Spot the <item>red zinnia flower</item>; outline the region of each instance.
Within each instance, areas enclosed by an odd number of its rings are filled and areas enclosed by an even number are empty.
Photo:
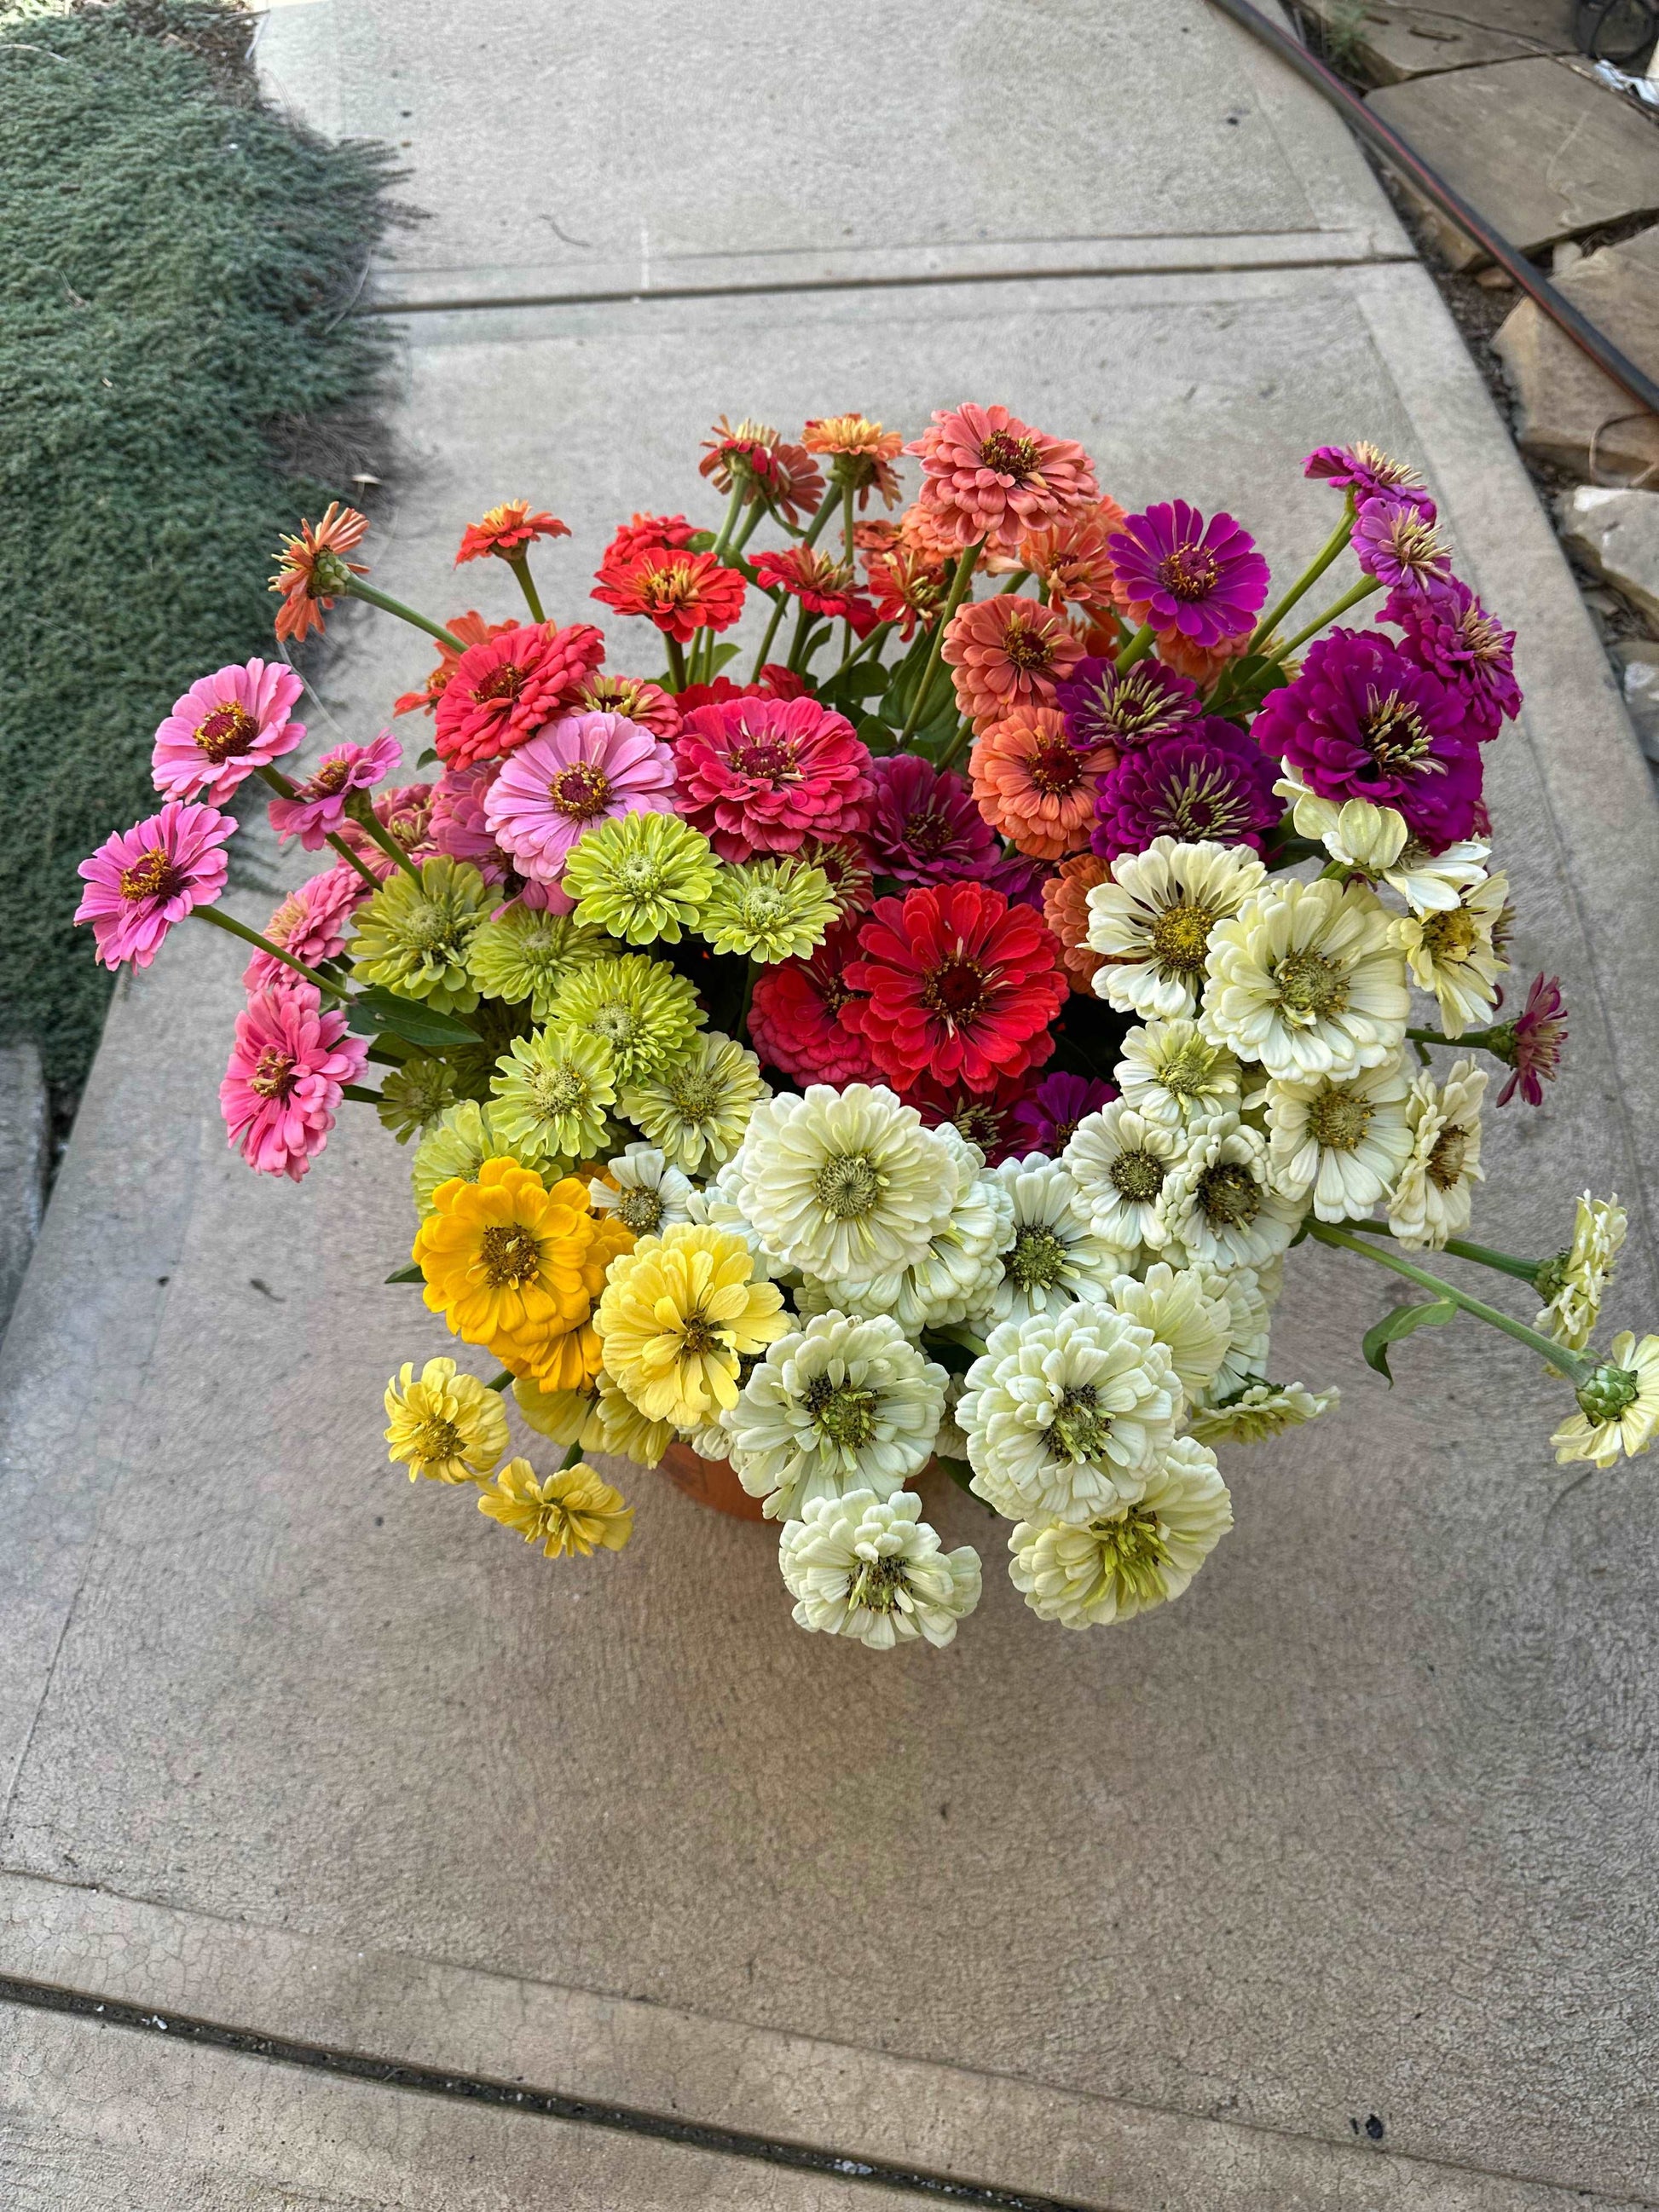
[[[975,1093],[961,1085],[937,1083],[925,1078],[903,1095],[903,1103],[917,1109],[926,1127],[935,1127],[949,1122],[966,1141],[979,1146],[988,1165],[994,1166],[1016,1151],[1025,1151],[1016,1115],[1020,1103],[1026,1097],[1028,1077],[1023,1074],[1001,1079],[991,1091]]]
[[[1053,1048],[1048,1026],[1068,996],[1059,945],[1039,915],[982,884],[968,883],[911,890],[904,897],[880,900],[858,934],[863,957],[847,965],[848,987],[869,997],[850,1002],[842,1018],[863,1034],[878,1064],[896,1089],[913,1088],[923,1076],[981,1094],[1042,1062]]]
[[[472,646],[460,657],[437,704],[434,744],[441,758],[457,769],[506,753],[532,738],[542,726],[572,708],[581,684],[604,656],[604,635],[594,625],[575,624],[555,631],[544,624],[510,628],[485,642]]]
[[[964,549],[982,540],[1012,550],[1024,533],[1048,527],[1099,497],[1091,463],[1081,446],[1030,428],[998,404],[985,409],[969,403],[955,411],[936,410],[933,426],[905,450],[922,459],[924,478],[918,502],[944,541]]]
[[[368,529],[368,519],[356,510],[331,501],[317,526],[302,519],[300,536],[283,538],[277,570],[270,581],[270,590],[283,594],[273,623],[277,638],[302,641],[313,628],[320,634],[325,627],[319,608],[330,608],[350,576],[368,574],[366,567],[346,562],[342,556],[358,544]]]
[[[799,544],[779,552],[762,552],[752,562],[757,583],[769,589],[781,589],[811,611],[848,622],[857,636],[866,637],[878,618],[875,607],[858,592],[854,570],[848,562],[837,561],[821,549]]]
[[[1513,1023],[1495,1028],[1489,1035],[1490,1048],[1510,1066],[1510,1073],[1495,1103],[1501,1107],[1518,1091],[1526,1103],[1535,1107],[1542,1105],[1542,1081],[1554,1079],[1567,1034],[1567,1007],[1559,979],[1540,974],[1532,981],[1522,1015]]]
[[[430,714],[441,696],[462,654],[441,641],[438,664],[428,674],[422,690],[399,696],[393,707],[394,717],[418,708]],[[449,621],[447,627],[453,635],[460,640],[463,649],[485,641],[518,626],[513,622],[489,623],[474,610]]]
[[[1056,686],[1084,656],[1084,646],[1058,615],[1035,601],[1018,595],[1000,594],[987,600],[963,604],[953,617],[942,646],[943,659],[951,666],[958,707],[979,731],[1006,718],[1013,708],[1024,704],[1054,706]]]
[[[791,700],[808,695],[806,680],[781,664],[766,663],[761,670],[757,681],[742,685],[724,676],[715,676],[708,684],[690,684],[673,696],[683,721],[694,708],[725,704],[737,700],[763,697]]]
[[[828,840],[856,834],[864,827],[874,794],[868,750],[844,717],[806,696],[788,702],[757,696],[692,708],[675,744],[681,813],[711,841],[723,859],[743,862],[758,852],[793,854],[809,835]]]
[[[878,1082],[881,1075],[863,1037],[848,1027],[842,1017],[854,995],[844,976],[848,960],[857,952],[856,921],[836,922],[808,959],[791,959],[767,969],[757,978],[748,1018],[750,1042],[762,1057],[799,1084]]]
[[[603,563],[592,596],[625,615],[645,616],[661,631],[684,645],[700,628],[725,630],[742,614],[745,586],[741,572],[719,564],[709,553],[695,553],[681,549],[650,549],[620,564]]]
[[[466,526],[455,566],[491,554],[509,561],[521,554],[528,545],[540,538],[572,535],[567,524],[544,511],[532,514],[527,500],[516,500],[501,503],[487,511],[479,522]]]
[[[600,568],[618,568],[643,552],[666,548],[684,548],[697,533],[697,528],[683,514],[663,516],[635,513],[629,524],[619,526],[603,556]]]
[[[824,488],[823,474],[805,447],[783,443],[775,429],[745,418],[733,428],[722,415],[705,444],[704,459],[699,463],[699,473],[712,480],[719,490],[728,496],[740,477],[752,486],[785,520],[793,523],[820,503]]]

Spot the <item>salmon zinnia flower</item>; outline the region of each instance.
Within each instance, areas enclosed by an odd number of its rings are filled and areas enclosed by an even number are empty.
[[[1089,843],[1100,776],[1115,765],[1119,755],[1110,746],[1087,755],[1072,746],[1065,717],[1054,708],[1025,706],[1015,708],[1006,720],[993,724],[975,742],[969,763],[975,796],[983,817],[1021,851],[1036,859],[1054,860],[1081,850]]]
[[[1103,957],[1091,949],[1086,941],[1091,916],[1087,901],[1088,890],[1110,878],[1110,863],[1091,850],[1064,860],[1056,872],[1044,883],[1042,894],[1044,918],[1060,944],[1062,959],[1074,992],[1090,994],[1095,973],[1106,963]]]
[[[300,535],[282,539],[278,568],[270,580],[270,590],[283,594],[283,603],[276,611],[274,626],[277,638],[302,641],[313,628],[320,634],[325,627],[319,608],[331,608],[352,576],[368,574],[366,567],[346,562],[343,556],[359,544],[368,528],[368,518],[356,510],[331,501],[316,526],[302,519]]]
[[[1059,612],[1073,605],[1091,616],[1107,612],[1114,605],[1115,578],[1106,541],[1125,520],[1124,510],[1109,498],[1103,498],[1093,507],[1081,510],[1046,528],[1024,534],[1014,554],[1000,553],[986,564],[989,571],[1028,569],[1044,590],[1050,607]]]
[[[963,550],[981,541],[1012,550],[1024,533],[1051,526],[1099,497],[1091,463],[1081,446],[1030,428],[999,405],[984,408],[968,403],[957,410],[936,410],[932,427],[905,450],[922,459],[924,476],[919,502],[943,540]]]
[[[1030,599],[1000,593],[987,600],[963,604],[952,619],[943,645],[943,659],[951,666],[958,707],[980,732],[1018,705],[1054,705],[1056,687],[1084,656],[1084,647],[1057,615]]]
[[[864,508],[872,489],[878,492],[887,507],[896,505],[901,495],[898,481],[891,465],[904,447],[902,433],[884,431],[881,425],[856,414],[808,420],[804,428],[804,444],[808,452],[831,456],[831,475],[835,481],[856,491],[859,508]]]
[[[683,646],[702,627],[721,631],[737,622],[742,612],[746,586],[741,572],[721,565],[708,553],[695,553],[681,549],[650,549],[617,566],[607,561],[600,568],[592,596],[628,616],[642,616]]]
[[[722,415],[705,444],[705,455],[698,472],[712,480],[719,490],[728,496],[739,479],[746,481],[786,520],[793,524],[820,502],[824,488],[823,474],[805,447],[783,442],[775,429],[745,418],[733,428]]]
[[[573,706],[578,690],[605,656],[604,635],[592,624],[574,624],[556,630],[544,624],[511,628],[462,654],[437,704],[434,745],[447,764],[459,769],[512,750]]]
[[[574,704],[574,711],[611,713],[645,730],[662,742],[672,741],[684,720],[683,702],[649,680],[626,677],[601,670],[594,672],[581,684]]]
[[[572,535],[568,525],[547,512],[531,513],[527,499],[502,502],[487,511],[479,521],[465,526],[455,566],[492,554],[510,562],[522,554],[530,544],[541,538]]]

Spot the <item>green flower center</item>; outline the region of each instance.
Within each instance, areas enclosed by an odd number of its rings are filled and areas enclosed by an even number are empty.
[[[613,1049],[621,1052],[638,1041],[641,1034],[641,1024],[636,1012],[624,1002],[614,1000],[604,1003],[596,1008],[588,1024],[592,1031],[611,1046]]]
[[[422,1425],[414,1440],[416,1454],[420,1461],[429,1463],[441,1462],[460,1456],[465,1449],[465,1440],[455,1425],[446,1419],[433,1417]]]
[[[540,1242],[522,1224],[491,1224],[482,1234],[480,1260],[487,1279],[492,1287],[518,1287],[535,1278],[539,1271],[541,1258]]]
[[[424,954],[451,951],[453,944],[453,920],[442,906],[428,900],[412,903],[399,921],[397,933],[408,949]]]
[[[857,1452],[866,1448],[874,1437],[879,1394],[847,1382],[835,1383],[825,1375],[811,1379],[804,1395],[804,1404],[815,1425],[835,1444]]]
[[[1144,1149],[1121,1152],[1109,1170],[1109,1180],[1122,1196],[1133,1202],[1146,1203],[1157,1200],[1167,1174],[1164,1162],[1155,1154]]]
[[[848,1601],[849,1607],[885,1614],[898,1607],[908,1580],[905,1562],[898,1557],[883,1556],[872,1561],[860,1561],[848,1584]]]
[[[1432,915],[1423,926],[1423,939],[1432,957],[1438,962],[1466,962],[1479,939],[1479,927],[1466,908],[1461,907]]]
[[[210,714],[193,732],[193,740],[210,763],[217,765],[228,759],[246,754],[259,735],[257,720],[239,704],[228,702]]]
[[[1328,1150],[1351,1152],[1357,1148],[1364,1137],[1376,1109],[1372,1103],[1349,1092],[1339,1090],[1325,1092],[1315,1101],[1309,1115],[1309,1127],[1320,1147]]]
[[[538,1110],[544,1115],[551,1116],[585,1111],[592,1103],[592,1087],[587,1077],[575,1066],[564,1062],[556,1066],[538,1071],[532,1078],[528,1087]]]
[[[1111,1416],[1098,1408],[1095,1385],[1084,1384],[1066,1389],[1054,1413],[1047,1435],[1051,1451],[1073,1462],[1095,1462],[1103,1455],[1112,1428]]]
[[[1254,1222],[1261,1209],[1262,1190],[1243,1163],[1222,1162],[1205,1170],[1197,1179],[1197,1199],[1200,1208],[1212,1227],[1247,1228]]]
[[[1600,1366],[1576,1394],[1579,1406],[1591,1421],[1598,1424],[1617,1420],[1637,1401],[1640,1391],[1640,1377],[1635,1372],[1610,1365]]]
[[[665,1085],[671,1100],[680,1117],[689,1122],[702,1121],[714,1115],[720,1102],[720,1088],[717,1080],[701,1066],[672,1073]]]
[[[1199,1037],[1191,1037],[1168,1054],[1158,1073],[1164,1089],[1178,1097],[1194,1097],[1207,1091],[1216,1064],[1217,1054]]]
[[[664,1201],[656,1189],[643,1186],[626,1186],[620,1191],[615,1211],[621,1222],[637,1237],[654,1233],[661,1223],[665,1209]]]
[[[658,892],[665,879],[665,871],[656,859],[646,854],[635,853],[624,856],[617,869],[617,878],[623,888],[636,896],[647,896]]]
[[[1340,1013],[1347,1003],[1348,989],[1339,965],[1317,951],[1306,950],[1288,954],[1277,968],[1275,978],[1282,1004],[1291,1012],[1316,1017]]]
[[[1048,1290],[1062,1281],[1066,1261],[1066,1247],[1049,1226],[1028,1224],[1017,1228],[1014,1246],[1004,1262],[1007,1275],[1022,1291]]]
[[[1190,975],[1204,969],[1209,935],[1217,918],[1213,911],[1193,902],[1182,901],[1166,908],[1155,917],[1150,933],[1152,949],[1160,969],[1169,975]]]
[[[814,1178],[813,1193],[826,1213],[835,1219],[857,1219],[869,1213],[878,1203],[883,1187],[883,1178],[866,1154],[836,1155],[825,1162]]]
[[[1103,1571],[1114,1577],[1126,1590],[1143,1600],[1163,1595],[1163,1571],[1170,1563],[1164,1530],[1153,1508],[1143,1504],[1132,1507],[1121,1517],[1091,1522],[1090,1530],[1099,1544]]]
[[[1534,1288],[1538,1297],[1547,1304],[1559,1296],[1568,1282],[1571,1254],[1570,1250],[1565,1249],[1540,1265],[1533,1279]]]

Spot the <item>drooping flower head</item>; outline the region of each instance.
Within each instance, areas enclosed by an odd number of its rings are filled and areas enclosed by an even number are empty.
[[[832,479],[856,492],[860,510],[866,505],[871,490],[876,491],[888,508],[895,505],[902,495],[892,464],[903,449],[902,434],[885,431],[881,425],[857,414],[807,420],[802,439],[807,452],[830,457]]]
[[[1609,1357],[1577,1391],[1577,1410],[1559,1425],[1550,1438],[1559,1465],[1584,1462],[1606,1470],[1615,1465],[1621,1454],[1632,1458],[1647,1453],[1659,1431],[1659,1336],[1648,1335],[1638,1342],[1632,1332],[1617,1334],[1609,1348]]]
[[[289,894],[275,910],[261,933],[267,939],[311,968],[337,955],[343,949],[355,911],[369,893],[369,888],[354,869],[342,864],[313,876]],[[287,966],[265,951],[255,951],[241,978],[249,993],[269,988],[310,988]]]
[[[975,803],[968,783],[952,770],[941,770],[920,755],[903,753],[879,757],[871,764],[876,797],[864,835],[876,872],[909,884],[982,878],[999,857],[996,837]]]
[[[741,616],[746,586],[741,572],[721,565],[710,553],[652,548],[617,565],[607,561],[598,572],[599,579],[591,595],[627,616],[644,617],[665,635],[684,645],[702,628],[720,631],[731,627]]]
[[[505,501],[487,511],[479,521],[465,526],[454,565],[492,555],[509,562],[521,556],[531,544],[542,538],[571,536],[568,525],[545,511],[532,513],[527,499]]]
[[[1182,734],[1132,749],[1100,782],[1094,848],[1109,859],[1144,850],[1162,836],[1188,844],[1206,840],[1260,851],[1263,833],[1278,823],[1283,809],[1274,793],[1276,764],[1249,736],[1225,720],[1207,717]]]
[[[1088,945],[1090,915],[1087,896],[1090,890],[1110,878],[1110,866],[1103,857],[1090,851],[1066,860],[1043,883],[1042,892],[1043,917],[1060,944],[1063,963],[1074,993],[1091,993],[1094,977],[1103,965],[1103,957]]]
[[[1110,746],[1123,753],[1137,746],[1185,733],[1199,719],[1203,710],[1197,685],[1158,660],[1146,656],[1121,674],[1113,656],[1091,655],[1077,662],[1067,678],[1057,684],[1055,704],[1064,716],[1073,744],[1086,754]]]
[[[986,819],[1023,853],[1040,860],[1054,860],[1082,849],[1089,840],[1103,780],[1118,763],[1118,754],[1109,745],[1093,754],[1082,753],[1071,743],[1065,718],[1055,707],[1016,707],[1005,720],[990,725],[976,739],[969,759],[975,799]]]
[[[1352,491],[1360,501],[1382,495],[1411,498],[1426,512],[1431,523],[1436,518],[1433,505],[1412,469],[1367,442],[1358,441],[1351,447],[1323,447],[1308,456],[1304,464],[1304,477],[1328,481],[1339,489]]]
[[[193,684],[157,728],[152,756],[153,780],[164,799],[202,799],[222,804],[251,772],[294,750],[305,738],[304,726],[289,718],[304,688],[301,678],[286,663],[254,659],[229,665]]]
[[[434,745],[446,764],[459,769],[505,754],[527,742],[540,729],[570,709],[581,686],[605,655],[604,635],[592,624],[575,624],[562,629],[532,624],[507,629],[465,651],[453,670],[437,703]]]
[[[786,701],[761,696],[693,708],[673,746],[684,814],[727,860],[746,860],[761,853],[794,854],[808,836],[834,839],[856,835],[865,825],[873,794],[870,755],[847,718],[808,697]]]
[[[369,1039],[349,1033],[343,1012],[322,1009],[318,990],[297,979],[292,990],[256,992],[236,1022],[235,1042],[220,1091],[221,1110],[232,1143],[256,1171],[300,1180],[326,1141],[346,1083],[356,1083],[363,1071]]]
[[[981,884],[964,883],[911,890],[902,898],[880,900],[860,932],[860,959],[849,963],[846,978],[853,989],[870,995],[848,1006],[845,1018],[864,1034],[877,1064],[899,1088],[907,1088],[926,1073],[981,1091],[1042,1061],[1052,1047],[1047,1029],[1068,994],[1057,942],[1037,915]]]
[[[1361,571],[1407,596],[1431,595],[1452,581],[1449,552],[1437,535],[1432,523],[1415,501],[1385,494],[1361,501],[1351,543]]]
[[[959,709],[980,732],[1021,705],[1054,705],[1058,684],[1070,678],[1083,656],[1083,647],[1059,615],[1024,596],[1000,593],[988,600],[965,602],[952,618],[941,651],[951,669]]]
[[[839,1497],[814,1498],[803,1508],[803,1518],[786,1522],[780,1542],[780,1565],[787,1589],[796,1600],[793,1619],[808,1632],[849,1637],[874,1650],[921,1639],[939,1649],[952,1642],[959,1620],[975,1609],[981,1595],[981,1563],[969,1545],[944,1552],[936,1531],[921,1518],[921,1499],[910,1491],[880,1498],[867,1488]]]
[[[1012,1121],[1020,1149],[1040,1153],[1057,1161],[1073,1139],[1081,1121],[1118,1097],[1116,1087],[1109,1082],[1059,1071],[1046,1075],[1031,1092],[1021,1098],[1012,1109]]]
[[[982,540],[1012,550],[1024,532],[1055,524],[1099,497],[1090,458],[1076,442],[1054,437],[1018,421],[1002,405],[982,407],[969,402],[956,410],[935,410],[932,426],[906,450],[921,459],[924,477],[919,502],[939,538],[963,549]]]
[[[331,834],[338,834],[347,821],[347,804],[356,792],[369,790],[400,765],[404,755],[401,742],[389,731],[384,731],[367,746],[347,744],[328,752],[310,776],[297,787],[293,798],[275,797],[268,803],[270,823],[283,844],[296,836],[306,851],[319,849]]]
[[[1266,599],[1270,580],[1268,566],[1250,538],[1229,514],[1218,513],[1209,518],[1183,500],[1155,504],[1141,514],[1128,516],[1108,547],[1132,620],[1171,629],[1206,648],[1251,630]]]
[[[930,623],[936,617],[949,592],[949,577],[944,565],[924,551],[898,543],[867,551],[866,560],[866,581],[878,620],[897,624],[899,638],[908,643],[920,623]]]
[[[874,604],[859,591],[854,570],[850,562],[838,560],[821,548],[802,544],[757,555],[752,563],[757,580],[763,587],[782,591],[811,611],[848,623],[856,636],[866,637],[879,618]]]
[[[596,1547],[614,1552],[623,1548],[632,1534],[633,1513],[618,1492],[585,1461],[538,1478],[529,1461],[517,1456],[506,1463],[478,1498],[478,1510],[531,1543],[540,1544],[544,1557],[591,1556]]]
[[[316,526],[302,519],[300,536],[283,538],[276,570],[270,580],[270,589],[283,596],[273,623],[277,638],[301,641],[313,628],[320,634],[325,627],[320,609],[331,608],[352,576],[368,574],[366,567],[346,562],[343,556],[359,544],[368,528],[368,519],[356,510],[331,501]]]
[[[561,878],[571,849],[586,831],[601,821],[638,811],[672,811],[674,776],[674,755],[646,732],[614,714],[587,713],[568,714],[510,755],[484,796],[484,816],[490,832],[526,876],[550,884]]]
[[[1512,666],[1515,632],[1505,629],[1460,579],[1452,576],[1430,593],[1401,588],[1389,593],[1382,618],[1404,630],[1404,651],[1441,681],[1461,702],[1473,734],[1483,741],[1496,736],[1504,719],[1514,720],[1521,709],[1522,696]]]
[[[1542,1083],[1555,1079],[1567,1033],[1567,1008],[1559,979],[1540,974],[1532,981],[1522,1014],[1511,1024],[1502,1025],[1489,1036],[1490,1047],[1510,1066],[1511,1072],[1495,1101],[1498,1107],[1508,1103],[1517,1092],[1528,1105],[1540,1106],[1543,1103]]]
[[[1603,1299],[1628,1231],[1627,1213],[1614,1194],[1601,1202],[1587,1189],[1577,1201],[1572,1243],[1541,1265],[1534,1279],[1535,1291],[1547,1302],[1532,1325],[1570,1350],[1586,1350],[1594,1334]]]
[[[418,690],[400,695],[392,706],[394,717],[418,709],[432,714],[464,653],[472,646],[482,644],[520,626],[512,622],[489,623],[474,610],[450,618],[447,626],[452,636],[459,641],[458,648],[441,640],[438,643],[439,660]]]
[[[787,523],[793,525],[818,506],[825,488],[822,471],[806,447],[782,441],[775,429],[745,418],[732,427],[722,415],[704,446],[704,458],[699,464],[699,473],[713,481],[717,489],[728,495],[739,482],[749,487],[750,497],[761,497]]]
[[[773,965],[756,979],[748,1018],[750,1037],[763,1060],[798,1083],[840,1084],[879,1080],[878,1073],[862,1036],[848,1029],[840,1017],[854,994],[845,979],[846,963],[857,955],[857,920],[836,923],[808,957]]]
[[[148,968],[171,927],[198,907],[215,902],[224,888],[228,863],[222,848],[236,829],[234,818],[210,806],[169,800],[158,813],[109,839],[76,870],[87,884],[73,920],[93,926],[97,960],[112,969],[130,960],[136,968]]]
[[[1085,1526],[1035,1521],[1018,1522],[1009,1536],[1011,1579],[1036,1617],[1076,1630],[1123,1621],[1181,1596],[1232,1522],[1231,1502],[1212,1453],[1192,1437],[1177,1437],[1149,1478],[1138,1501],[1103,1514]]]

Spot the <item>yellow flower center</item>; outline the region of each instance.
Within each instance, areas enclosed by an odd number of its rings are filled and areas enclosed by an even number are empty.
[[[1109,1180],[1125,1198],[1135,1202],[1150,1202],[1158,1197],[1166,1176],[1165,1163],[1152,1152],[1143,1149],[1121,1152],[1109,1170]]]
[[[995,431],[987,437],[979,450],[981,465],[998,474],[1012,477],[1018,483],[1024,483],[1036,469],[1038,456],[1034,441],[1028,438],[1016,438],[1003,431]]]
[[[1449,911],[1434,913],[1423,925],[1423,940],[1436,962],[1459,963],[1466,961],[1479,940],[1479,927],[1467,909],[1460,906]]]
[[[1160,1596],[1163,1589],[1162,1571],[1170,1561],[1164,1531],[1153,1508],[1144,1504],[1131,1507],[1122,1517],[1094,1522],[1090,1529],[1099,1543],[1103,1566],[1128,1591],[1141,1599]]]
[[[1431,1153],[1426,1166],[1427,1176],[1440,1191],[1446,1192],[1455,1187],[1462,1176],[1469,1143],[1469,1132],[1454,1123],[1441,1133]]]
[[[465,1439],[453,1423],[434,1416],[422,1424],[413,1441],[417,1459],[428,1463],[441,1463],[462,1455],[465,1449]]]
[[[1279,965],[1275,975],[1281,1002],[1292,1012],[1319,1016],[1340,1013],[1346,1006],[1349,992],[1339,964],[1311,950],[1290,953]]]
[[[147,898],[171,898],[185,889],[188,879],[184,870],[176,866],[163,848],[150,848],[133,866],[123,870],[120,879],[120,896],[131,902]]]
[[[249,1079],[249,1087],[261,1097],[274,1099],[286,1097],[292,1087],[295,1063],[292,1056],[274,1047],[268,1047],[261,1054],[253,1073]]]
[[[614,1210],[623,1224],[638,1237],[654,1233],[662,1220],[664,1203],[658,1190],[641,1186],[634,1186],[623,1188]]]
[[[580,762],[563,769],[549,782],[549,797],[556,811],[571,819],[587,820],[600,813],[608,803],[611,789],[611,780],[603,770],[591,763]]]
[[[1364,1137],[1375,1111],[1374,1103],[1345,1091],[1331,1091],[1322,1095],[1314,1103],[1309,1115],[1309,1127],[1317,1143],[1324,1149],[1352,1152],[1357,1148]]]
[[[1161,969],[1167,974],[1190,975],[1200,971],[1205,964],[1209,935],[1217,917],[1212,911],[1197,903],[1183,900],[1164,908],[1154,920],[1150,933],[1153,952]]]

